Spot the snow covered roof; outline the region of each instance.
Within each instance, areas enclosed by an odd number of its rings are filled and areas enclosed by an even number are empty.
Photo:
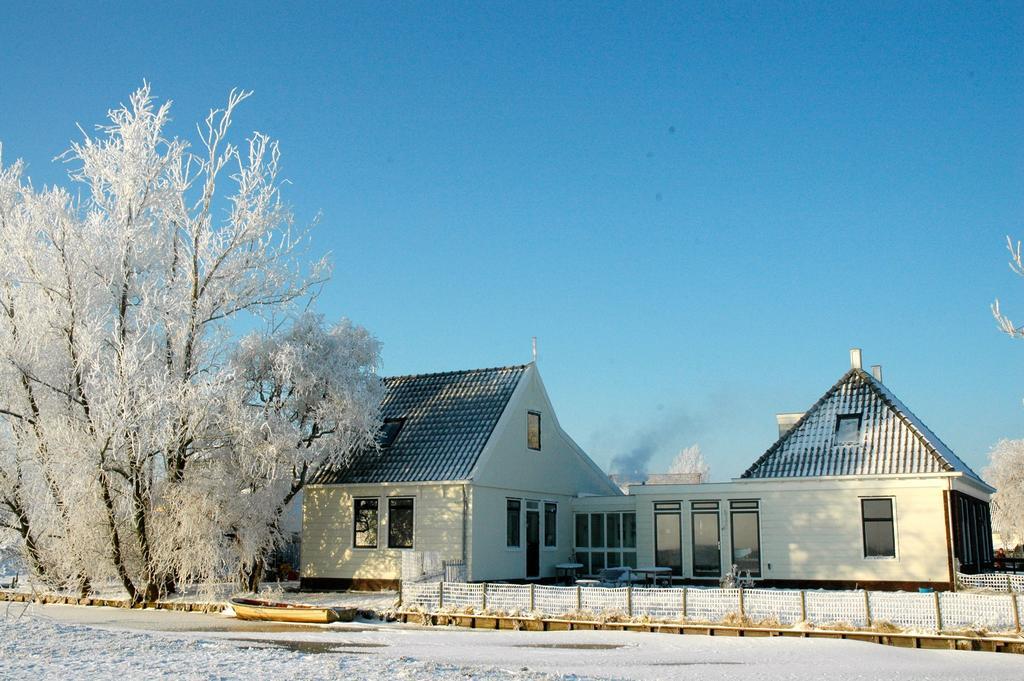
[[[358,453],[343,470],[325,472],[313,480],[314,484],[343,484],[389,482],[417,482],[467,479],[528,365],[513,366],[384,378],[385,394],[381,404],[386,436],[392,442],[378,451],[370,450]]]
[[[881,382],[860,368],[852,368],[752,465],[740,478],[763,478],[931,473],[958,471],[985,485],[979,476],[957,456]],[[849,428],[841,434],[839,426],[841,417],[851,417]],[[859,415],[859,428],[854,429],[854,423]]]

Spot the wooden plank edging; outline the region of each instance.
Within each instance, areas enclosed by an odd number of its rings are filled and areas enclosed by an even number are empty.
[[[410,622],[433,626],[455,625],[473,628],[508,629],[535,631],[612,630],[698,635],[745,637],[749,636],[823,638],[862,641],[897,647],[953,649],[958,650],[978,650],[1024,654],[1024,639],[1002,636],[965,636],[950,634],[924,634],[879,632],[863,630],[796,629],[768,627],[722,625],[706,623],[618,622],[561,618],[539,618],[493,615],[430,613],[404,610],[396,613],[397,618],[406,623]]]
[[[25,592],[0,591],[0,601],[45,604],[56,604],[104,607],[147,609],[188,612],[217,613],[222,612],[225,607],[223,603],[202,603],[178,601],[166,602],[167,601],[146,602],[133,607],[127,599],[115,599],[92,597],[79,597],[49,594],[36,594]]]

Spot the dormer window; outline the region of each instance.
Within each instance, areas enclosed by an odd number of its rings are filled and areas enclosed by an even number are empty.
[[[837,416],[835,436],[835,445],[854,445],[860,443],[861,414],[846,414]]]
[[[527,444],[529,449],[538,451],[541,450],[541,415],[539,412],[529,411],[527,422]]]
[[[385,419],[381,427],[380,440],[380,447],[385,448],[391,446],[399,434],[406,419],[398,418],[391,419]]]

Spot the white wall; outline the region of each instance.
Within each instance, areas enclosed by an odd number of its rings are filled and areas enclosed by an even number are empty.
[[[438,551],[444,560],[462,558],[463,486],[459,484],[414,484],[410,485],[332,485],[307,487],[304,494],[301,572],[303,578],[400,579],[402,549],[387,549],[387,497],[414,497],[414,551]],[[379,522],[378,549],[354,548],[353,519],[353,500],[358,497],[379,497]]]
[[[730,499],[759,499],[763,578],[779,580],[907,581],[947,582],[949,578],[943,491],[951,487],[948,475],[912,478],[883,477],[850,479],[834,478],[740,481],[694,485],[653,485],[631,488],[637,516],[638,562],[647,565],[654,563],[654,503],[658,501],[682,501],[683,577],[692,577],[692,527],[689,502],[696,500],[719,500],[723,573],[731,565],[731,536],[729,522]],[[893,497],[897,556],[892,559],[864,558],[863,549],[860,500],[865,497]],[[621,510],[622,498],[583,498],[575,501],[575,511],[586,512]]]

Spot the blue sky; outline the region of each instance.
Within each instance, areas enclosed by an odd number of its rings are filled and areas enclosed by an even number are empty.
[[[936,3],[841,7],[811,3],[691,4],[353,3],[329,7],[251,3],[9,6],[0,22],[0,133],[5,159],[24,158],[36,183],[61,181],[64,169],[51,161],[77,135],[75,124],[92,125],[147,78],[158,96],[174,100],[175,127],[182,135],[234,86],[256,90],[236,117],[240,131],[260,129],[281,140],[288,198],[301,221],[322,214],[315,247],[332,252],[337,272],[319,304],[328,317],[350,316],[383,339],[386,374],[421,372],[528,362],[531,336],[539,336],[541,369],[563,425],[602,465],[639,442],[653,443],[652,470],[663,469],[678,448],[700,442],[718,480],[739,475],[775,438],[774,412],[805,410],[848,368],[847,348],[864,347],[866,364],[884,364],[887,384],[969,464],[982,467],[989,447],[1002,437],[1024,437],[1024,343],[999,335],[987,307],[996,296],[1024,322],[1024,283],[1007,269],[1003,238],[1024,233],[1024,4]]]

